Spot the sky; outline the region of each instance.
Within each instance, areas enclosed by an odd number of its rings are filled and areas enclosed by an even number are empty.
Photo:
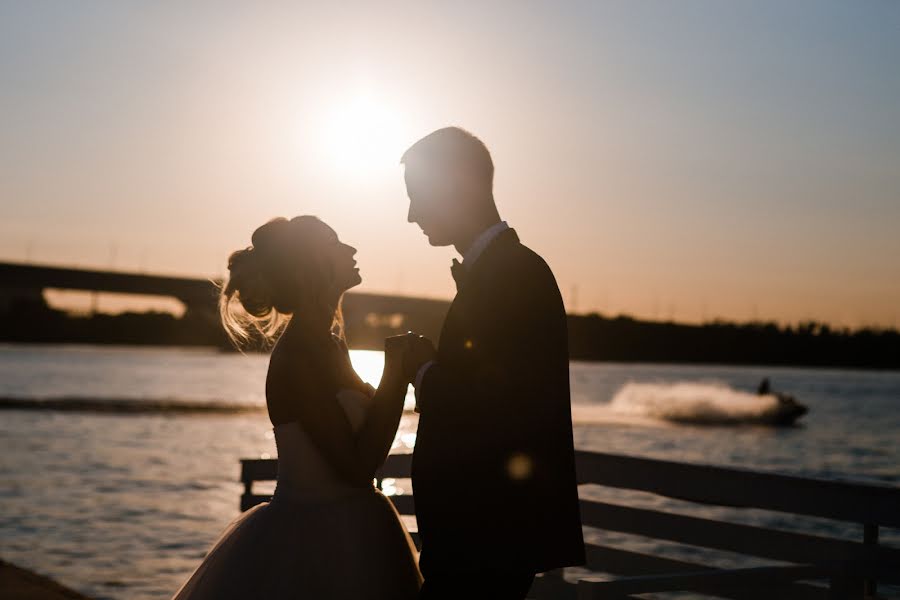
[[[569,311],[695,322],[714,320],[824,321],[840,326],[900,326],[900,2],[865,2],[382,2],[374,3],[57,1],[0,1],[0,259],[206,277],[224,275],[228,253],[248,244],[252,230],[272,217],[317,214],[358,250],[364,290],[449,299],[455,291],[449,268],[454,250],[431,247],[415,225],[409,224],[399,156],[413,141],[446,124],[466,127],[488,144],[496,166],[495,195],[501,215],[552,266]]]

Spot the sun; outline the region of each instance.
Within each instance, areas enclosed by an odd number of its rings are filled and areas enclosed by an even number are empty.
[[[344,176],[370,175],[381,172],[393,174],[405,149],[406,133],[406,124],[397,108],[385,99],[372,92],[363,92],[336,103],[326,111],[321,124],[322,128],[321,139],[325,159]]]

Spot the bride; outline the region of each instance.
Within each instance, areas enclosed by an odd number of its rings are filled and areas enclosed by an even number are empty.
[[[403,369],[406,335],[386,339],[384,375],[377,390],[362,381],[352,368],[344,338],[333,332],[341,327],[340,298],[346,290],[362,282],[354,259],[355,249],[339,240],[334,231],[316,217],[303,216],[288,220],[278,217],[254,231],[251,247],[234,252],[229,259],[229,280],[220,297],[220,308],[224,327],[235,342],[248,342],[253,331],[276,343],[271,354],[266,385],[267,406],[278,450],[278,480],[273,499],[244,512],[226,528],[194,573],[175,595],[173,600],[278,598],[339,599],[346,598],[397,599],[415,598],[422,581],[412,541],[391,502],[373,486],[374,475],[388,454],[401,417],[407,384]]]

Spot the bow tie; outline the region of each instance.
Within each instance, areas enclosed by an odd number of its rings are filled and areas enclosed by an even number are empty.
[[[451,273],[456,283],[458,292],[461,289],[465,281],[466,275],[466,267],[455,258],[454,258],[452,262],[451,269]]]

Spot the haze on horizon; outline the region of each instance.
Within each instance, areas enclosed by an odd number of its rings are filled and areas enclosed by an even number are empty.
[[[398,157],[409,144],[434,129],[451,124],[466,127],[487,142],[497,166],[495,193],[501,214],[552,266],[570,311],[695,321],[712,319],[798,321],[814,319],[842,326],[898,326],[900,280],[900,3],[781,2],[615,2],[447,4],[385,2],[376,6],[179,2],[3,2],[0,11],[0,259],[202,276],[222,276],[229,252],[247,245],[253,229],[275,215],[317,214],[357,249],[364,282],[359,290],[451,298],[451,248],[432,248],[406,217],[407,204]]]

